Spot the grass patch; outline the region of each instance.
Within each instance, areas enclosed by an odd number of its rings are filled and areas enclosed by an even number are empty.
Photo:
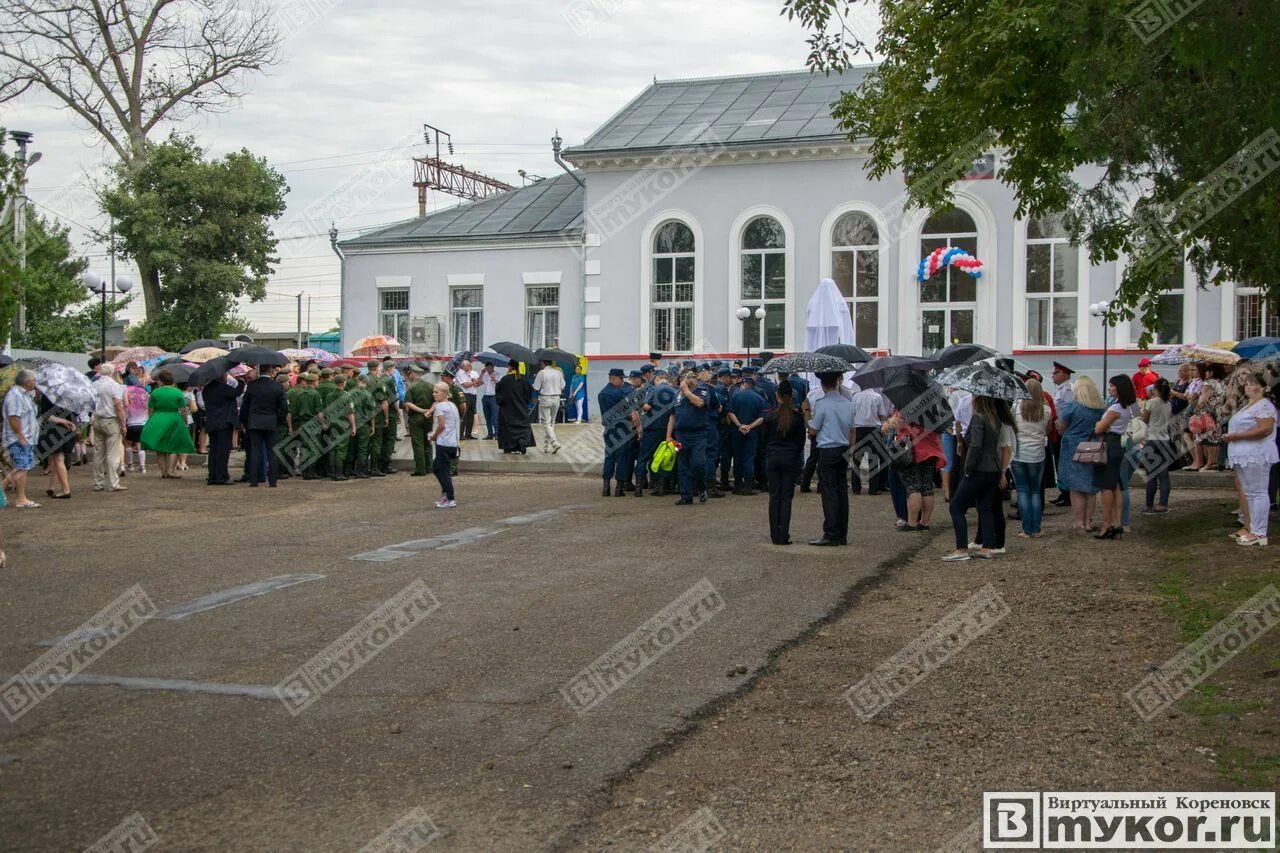
[[[1273,790],[1277,779],[1280,778],[1280,754],[1273,752],[1266,754],[1254,749],[1231,744],[1224,739],[1219,739],[1212,748],[1216,752],[1217,764],[1223,776],[1236,784],[1243,790]]]
[[[1196,686],[1182,701],[1182,708],[1193,715],[1209,718],[1223,714],[1234,714],[1238,716],[1251,711],[1260,710],[1266,706],[1266,702],[1235,699],[1225,695],[1225,689],[1222,685],[1212,684],[1202,684]]]

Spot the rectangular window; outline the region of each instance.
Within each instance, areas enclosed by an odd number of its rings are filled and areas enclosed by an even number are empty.
[[[526,345],[532,349],[557,346],[558,337],[558,300],[559,286],[552,285],[526,287]]]
[[[456,287],[451,290],[451,320],[453,332],[453,350],[475,352],[483,349],[482,335],[483,329],[483,287]]]
[[[1236,315],[1235,340],[1243,340],[1251,337],[1266,336],[1280,336],[1280,300],[1267,301],[1263,295],[1255,288],[1238,288],[1236,292]]]
[[[405,288],[379,289],[379,333],[385,335],[389,335],[405,345],[409,344],[409,290]]]
[[[693,346],[693,317],[694,281],[696,266],[695,257],[691,255],[683,256],[655,256],[651,314],[651,347],[660,351],[689,352]]]
[[[1078,306],[1078,264],[1079,250],[1064,239],[1028,240],[1026,251],[1026,346],[1031,347],[1073,347],[1077,346]]]
[[[855,344],[864,348],[871,349],[879,347],[878,305],[879,297],[879,249],[874,247],[869,248],[841,249],[832,251],[832,277],[849,307],[855,335]]]
[[[1185,304],[1184,272],[1180,269],[1176,275],[1172,276],[1159,299],[1160,311],[1160,323],[1148,345],[1152,347],[1173,345],[1183,343],[1183,331]],[[1139,311],[1130,324],[1130,338],[1133,345],[1137,346],[1146,330]]]

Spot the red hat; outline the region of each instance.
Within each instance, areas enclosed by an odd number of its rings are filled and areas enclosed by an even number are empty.
[[[1144,357],[1138,361],[1138,367],[1143,367],[1150,366],[1151,362],[1150,358]]]

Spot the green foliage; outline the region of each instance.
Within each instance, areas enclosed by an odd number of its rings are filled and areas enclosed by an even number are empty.
[[[878,177],[905,167],[914,201],[927,207],[943,204],[968,163],[952,153],[987,130],[1004,153],[1000,177],[1014,189],[1023,217],[1067,210],[1074,237],[1088,247],[1095,262],[1131,256],[1119,293],[1125,319],[1139,313],[1146,329],[1158,327],[1158,296],[1184,251],[1205,285],[1237,280],[1280,294],[1280,275],[1271,256],[1280,236],[1280,173],[1273,172],[1215,214],[1195,215],[1194,190],[1254,139],[1280,125],[1280,79],[1274,46],[1280,42],[1280,17],[1266,0],[1206,0],[1159,34],[1140,37],[1137,0],[884,0],[878,3],[883,25],[873,53],[885,58],[860,91],[846,93],[833,112],[852,137],[871,139],[870,175]],[[844,24],[847,15],[866,0],[784,0],[782,12],[811,30],[809,66],[816,70],[842,70],[867,48]],[[1103,167],[1103,177],[1094,184],[1081,184],[1075,170],[1090,163]]]
[[[166,347],[215,334],[233,317],[236,299],[262,300],[275,257],[276,243],[270,223],[284,212],[285,181],[263,161],[244,150],[209,160],[193,138],[173,135],[164,143],[150,147],[145,163],[137,168],[120,167],[116,173],[118,184],[103,194],[104,211],[114,215],[124,255],[136,260],[142,273],[148,320],[132,331],[131,338]]]
[[[88,262],[75,256],[66,228],[41,216],[33,205],[26,208],[25,270],[18,263],[20,252],[14,240],[12,215],[0,217],[0,328],[13,328],[19,302],[25,303],[26,330],[13,330],[12,340],[15,347],[81,353],[100,340],[101,303],[87,292],[81,279]],[[7,209],[7,204],[16,194],[15,160],[0,149],[0,209]],[[107,306],[108,323],[127,305],[127,300],[109,300]],[[0,128],[0,140],[5,132]]]

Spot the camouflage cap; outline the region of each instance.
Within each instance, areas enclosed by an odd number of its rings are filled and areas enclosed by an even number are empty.
[[[320,370],[319,375],[322,379],[325,378],[331,378],[334,374],[334,369],[326,367]]]

